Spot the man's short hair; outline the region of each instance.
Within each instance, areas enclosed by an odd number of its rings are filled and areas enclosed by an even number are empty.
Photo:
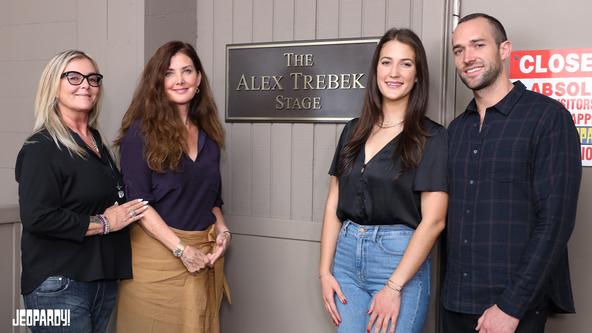
[[[498,46],[503,42],[507,41],[507,37],[506,32],[503,26],[499,20],[489,15],[482,13],[472,13],[474,14],[469,14],[461,18],[458,23],[459,24],[478,18],[483,18],[487,20],[493,29],[494,33],[494,37],[497,45]]]

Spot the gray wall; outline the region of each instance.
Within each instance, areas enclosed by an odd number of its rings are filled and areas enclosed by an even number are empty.
[[[100,1],[72,0],[1,0],[0,5],[0,117],[0,248],[2,255],[0,266],[0,332],[8,332],[13,329],[11,324],[15,308],[23,308],[21,304],[19,279],[20,273],[20,228],[17,205],[17,184],[14,180],[14,165],[17,154],[25,138],[30,134],[33,124],[33,104],[38,80],[47,61],[55,54],[65,49],[76,48],[86,51],[96,59],[105,78],[104,83],[105,97],[100,121],[102,133],[110,142],[114,137],[129,101],[139,72],[143,65],[144,47],[144,1],[138,0],[118,1],[114,0]]]
[[[153,54],[156,49],[166,42],[173,40],[179,40],[190,43],[194,45],[197,38],[197,19],[196,10],[197,2],[194,0],[145,0],[145,37],[144,58],[146,62]]]

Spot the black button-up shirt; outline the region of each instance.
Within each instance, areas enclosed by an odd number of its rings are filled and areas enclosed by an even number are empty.
[[[100,158],[91,152],[82,139],[72,131],[71,133],[78,144],[86,150],[87,158],[83,158],[69,151],[63,146],[58,147],[47,131],[43,130],[31,136],[23,146],[18,155],[15,170],[16,179],[19,184],[19,201],[22,226],[21,246],[22,262],[21,289],[23,296],[37,288],[48,276],[62,275],[78,281],[94,281],[102,279],[116,280],[132,277],[131,248],[128,228],[104,235],[85,236],[92,215],[101,214],[116,201],[122,204],[126,201],[118,197],[118,186],[123,182],[106,146],[102,145],[99,133],[95,130],[91,130],[100,150]]]
[[[471,101],[465,112],[455,119],[449,126],[449,163],[450,199],[447,228],[447,259],[445,280],[443,290],[443,304],[448,310],[471,314],[480,314],[495,303],[506,313],[519,319],[531,307],[548,296],[561,312],[574,312],[567,260],[567,242],[574,227],[581,172],[581,162],[579,137],[569,112],[558,102],[539,94],[527,90],[522,83],[516,82],[513,90],[494,106],[487,109],[481,131],[479,127],[480,120],[475,101]]]
[[[445,128],[425,117],[423,124],[425,130],[429,136],[426,141],[421,161],[417,167],[406,171],[397,178],[400,167],[400,155],[396,154],[398,136],[394,138],[365,164],[365,154],[363,145],[354,162],[351,170],[342,172],[339,176],[339,194],[337,212],[338,218],[343,221],[348,219],[363,225],[384,225],[403,224],[415,229],[421,221],[421,203],[420,198],[421,192],[447,191],[447,133]],[[338,176],[338,164],[342,150],[349,141],[354,130],[358,119],[356,117],[345,126],[335,152],[329,175]]]

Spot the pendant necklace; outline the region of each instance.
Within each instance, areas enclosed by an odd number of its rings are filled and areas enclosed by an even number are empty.
[[[123,188],[118,179],[114,168],[112,164],[110,156],[106,156],[107,160],[111,169],[111,170],[113,177],[116,181],[116,186],[118,198],[121,199],[124,197],[124,193]]]
[[[123,190],[123,186],[121,185],[114,167],[111,161],[111,157],[109,153],[110,152],[107,152],[107,156],[105,157],[108,163],[111,170],[112,176],[116,182],[117,195],[119,199],[123,199],[125,194]],[[91,134],[92,141],[95,149],[97,153],[99,153],[99,149],[93,135]]]

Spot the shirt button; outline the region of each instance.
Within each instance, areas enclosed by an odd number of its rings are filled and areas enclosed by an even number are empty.
[[[468,242],[467,238],[466,240],[465,238],[463,241],[464,244],[467,244]]]
[[[473,152],[473,154],[477,154],[478,153],[478,149],[474,149]]]
[[[469,183],[469,184],[473,185],[474,184],[474,180],[470,180]]]
[[[467,277],[468,275],[468,273],[464,272],[463,275],[463,277]]]
[[[466,212],[466,214],[470,214],[471,210],[470,212],[470,209],[468,209],[464,212]]]

